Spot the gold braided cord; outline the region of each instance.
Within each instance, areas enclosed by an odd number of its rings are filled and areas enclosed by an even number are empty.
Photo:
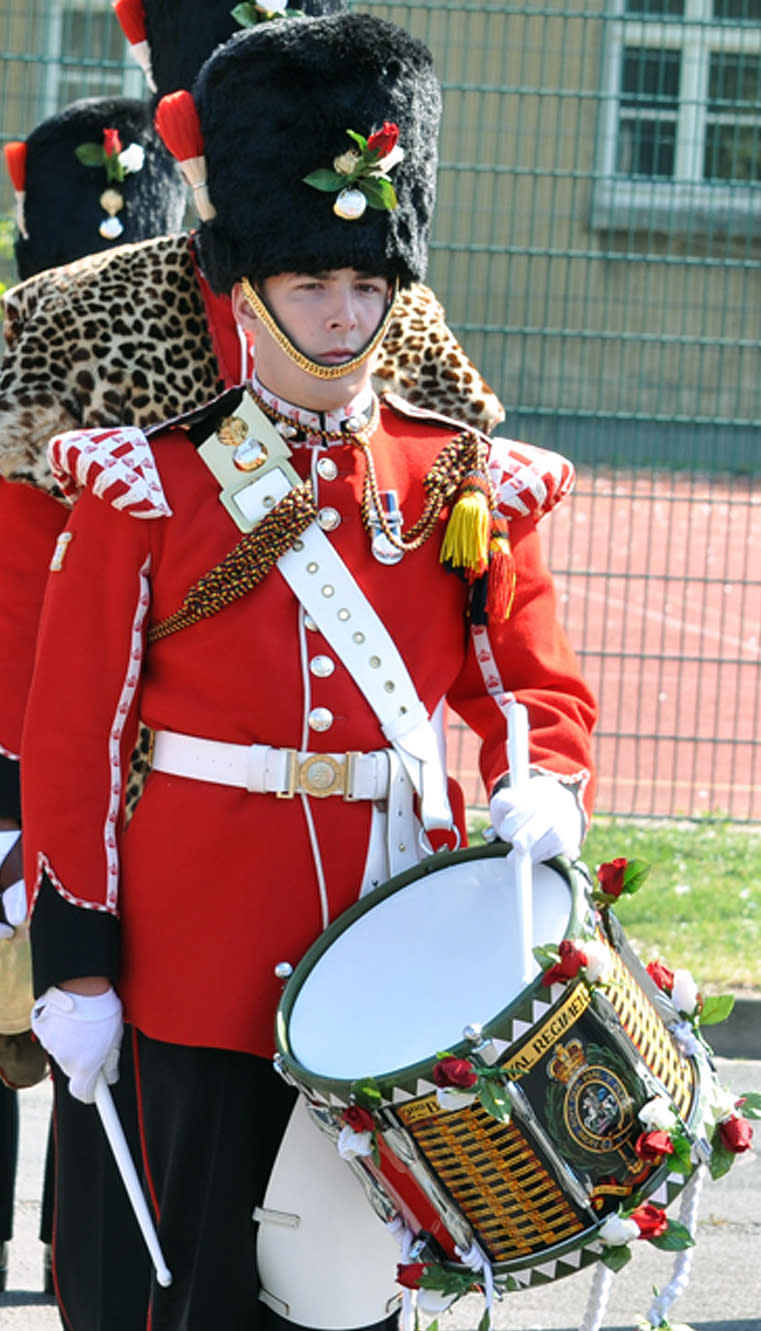
[[[298,350],[278,324],[248,278],[244,277],[241,281],[241,289],[252,311],[261,321],[277,345],[298,368],[321,380],[339,379],[355,368],[363,364],[374,354],[384,337],[391,319],[399,287],[398,278],[394,284],[392,297],[376,332],[362,350],[349,360],[334,366],[323,365],[311,359]]]
[[[180,608],[171,615],[151,626],[148,632],[148,643],[156,642],[217,613],[243,596],[261,582],[272,567],[315,518],[316,512],[311,483],[307,481],[292,488],[256,526],[254,530],[246,534],[222,561],[199,579],[188,591]]]
[[[354,441],[366,457],[366,470],[361,509],[363,523],[367,531],[371,530],[371,510],[373,509],[385,537],[397,550],[410,551],[419,548],[432,534],[444,506],[452,500],[465,477],[474,470],[484,470],[488,445],[479,435],[466,431],[447,444],[437,458],[424,480],[424,485],[428,495],[423,511],[418,519],[405,533],[397,534],[391,527],[381,501],[373,457],[368,443],[359,437]]]

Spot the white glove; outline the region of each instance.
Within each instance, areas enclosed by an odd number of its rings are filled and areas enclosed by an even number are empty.
[[[118,1081],[118,1061],[123,1030],[122,1005],[113,987],[102,994],[86,996],[52,986],[33,1004],[31,1024],[32,1031],[46,1050],[69,1077],[69,1091],[76,1098],[86,1103],[93,1103],[97,1076],[102,1071],[108,1084]]]
[[[23,879],[19,879],[0,893],[5,921],[0,923],[0,939],[12,937],[15,928],[25,922],[27,911],[27,904],[25,883]]]
[[[0,921],[0,940],[12,937],[16,927],[24,922],[27,911],[26,894],[24,881],[22,877],[0,892],[0,898],[4,920]],[[0,831],[0,868],[21,836],[21,832],[17,829]]]
[[[558,854],[573,859],[578,857],[584,832],[583,817],[573,792],[552,776],[540,775],[532,778],[517,789],[506,787],[496,791],[490,802],[490,815],[493,828],[500,839],[511,843],[517,851],[529,854],[533,863],[542,862]]]

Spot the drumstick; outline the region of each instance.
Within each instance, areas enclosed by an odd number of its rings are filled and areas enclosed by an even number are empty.
[[[534,979],[535,967],[533,952],[532,866],[530,854],[512,847],[507,859],[508,881],[514,889],[523,984],[527,985]],[[507,706],[509,775],[511,789],[527,784],[530,776],[527,708],[513,699]]]
[[[95,1103],[136,1218],[155,1268],[157,1282],[164,1288],[172,1284],[172,1275],[166,1264],[129,1149],[123,1129],[117,1113],[109,1087],[101,1071],[95,1083]]]

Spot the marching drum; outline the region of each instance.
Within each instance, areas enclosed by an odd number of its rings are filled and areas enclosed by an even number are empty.
[[[668,1162],[642,1161],[633,1147],[643,1127],[636,1114],[653,1097],[665,1097],[688,1131],[700,1131],[712,1079],[705,1057],[680,1054],[661,1014],[676,1020],[613,920],[604,934],[591,909],[590,883],[583,866],[558,860],[533,868],[532,946],[555,945],[595,927],[612,971],[604,987],[576,978],[546,988],[537,962],[529,984],[521,980],[524,962],[503,844],[434,855],[357,902],[316,941],[285,985],[277,1017],[278,1068],[302,1093],[316,1121],[336,1140],[350,1104],[372,1105],[374,1152],[353,1159],[353,1167],[366,1178],[368,1196],[382,1218],[399,1215],[429,1261],[458,1264],[464,1253],[479,1251],[506,1289],[546,1283],[597,1259],[603,1247],[597,1233],[604,1219],[636,1193],[667,1204],[686,1183],[686,1175],[669,1172]],[[445,1108],[433,1078],[442,1053],[469,1060],[476,1067],[505,1070],[503,1084],[513,1110],[507,1122],[491,1115],[477,1099],[465,1107]]]

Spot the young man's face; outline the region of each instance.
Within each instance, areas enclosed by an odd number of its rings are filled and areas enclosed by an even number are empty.
[[[261,289],[263,300],[280,326],[298,350],[319,364],[338,366],[351,360],[370,340],[385,315],[390,294],[390,285],[386,278],[364,274],[350,267],[314,275],[283,273],[266,279]],[[233,290],[233,306],[237,321],[253,338],[257,375],[264,386],[293,403],[317,410],[328,410],[346,404],[370,382],[372,360],[347,370],[346,374],[334,379],[321,380],[295,364],[277,344],[248,304],[240,288]]]

